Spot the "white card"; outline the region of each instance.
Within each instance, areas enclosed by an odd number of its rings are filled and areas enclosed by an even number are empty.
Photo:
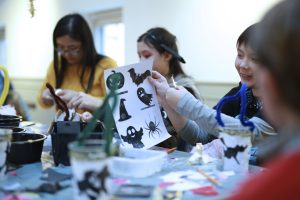
[[[118,100],[116,108],[113,113],[114,118],[118,132],[124,146],[129,147],[147,149],[165,140],[170,137],[163,122],[155,90],[148,80],[147,77],[151,75],[153,60],[147,60],[142,62],[121,67],[105,70],[104,74],[107,94],[112,88],[112,83],[113,77],[116,82],[117,88],[116,92],[118,95]]]

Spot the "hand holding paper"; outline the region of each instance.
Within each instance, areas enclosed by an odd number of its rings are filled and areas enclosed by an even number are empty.
[[[154,86],[156,91],[159,103],[163,106],[166,104],[166,93],[169,88],[170,88],[168,83],[165,77],[160,74],[160,73],[156,71],[152,71],[152,76],[151,76],[148,78],[150,83]]]

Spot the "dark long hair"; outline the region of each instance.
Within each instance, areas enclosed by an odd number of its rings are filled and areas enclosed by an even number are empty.
[[[258,23],[256,23],[251,25],[242,32],[237,40],[236,46],[238,47],[242,44],[246,45],[244,46],[249,46],[250,48],[254,50],[254,45],[252,40],[251,39],[251,35],[254,34],[255,30],[257,29]]]
[[[161,54],[165,52],[171,53],[172,57],[169,63],[170,69],[170,73],[175,76],[179,74],[184,74],[182,75],[186,76],[185,72],[184,72],[180,63],[181,62],[185,63],[184,59],[180,56],[178,52],[178,48],[176,42],[176,37],[170,33],[170,32],[165,29],[160,27],[156,27],[149,30],[145,33],[138,37],[137,42],[143,42],[149,46],[154,48]]]
[[[88,24],[82,16],[76,13],[74,14],[70,14],[65,16],[58,21],[55,27],[53,34],[54,56],[54,68],[56,79],[56,88],[60,88],[64,80],[64,76],[66,72],[67,65],[67,61],[62,55],[60,60],[58,54],[56,51],[57,46],[56,39],[59,37],[66,35],[70,36],[73,39],[81,42],[82,46],[81,46],[83,54],[82,61],[83,68],[80,75],[80,82],[86,93],[87,93],[91,90],[93,83],[96,64],[105,56],[97,54],[94,43],[91,31]],[[88,68],[90,68],[89,80],[88,83],[84,83],[84,78]]]
[[[300,51],[300,0],[287,0],[280,2],[269,11],[267,13],[263,18],[257,30],[253,36],[252,39],[255,45],[254,49],[257,51],[259,58],[262,64],[261,67],[266,69],[271,73],[275,80],[279,91],[282,98],[289,107],[300,114],[300,95],[299,91],[300,81],[300,67],[299,63]]]

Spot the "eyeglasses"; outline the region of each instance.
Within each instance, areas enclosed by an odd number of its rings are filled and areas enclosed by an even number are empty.
[[[59,47],[55,48],[55,51],[60,55],[65,55],[67,54],[72,56],[76,56],[80,53],[81,47],[69,46],[71,47],[65,47],[67,48],[61,47]]]

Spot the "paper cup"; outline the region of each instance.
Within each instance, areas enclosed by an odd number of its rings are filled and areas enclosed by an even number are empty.
[[[223,170],[225,171],[232,170],[238,173],[247,173],[248,171],[249,166],[250,150],[252,145],[251,142],[251,134],[252,134],[248,127],[245,127],[240,124],[235,124],[231,125],[228,125],[221,129],[220,134],[219,132],[219,137],[223,144],[224,155],[223,156]]]
[[[74,199],[79,200],[87,200],[94,199],[101,200],[108,199],[109,195],[108,180],[109,174],[108,170],[109,160],[104,150],[104,141],[100,140],[86,140],[82,145],[78,145],[77,141],[69,143],[69,148],[70,158],[73,175],[73,181],[72,181],[74,193]]]
[[[12,134],[12,130],[10,129],[0,129],[0,180],[3,180],[7,171],[7,158],[10,148]]]

